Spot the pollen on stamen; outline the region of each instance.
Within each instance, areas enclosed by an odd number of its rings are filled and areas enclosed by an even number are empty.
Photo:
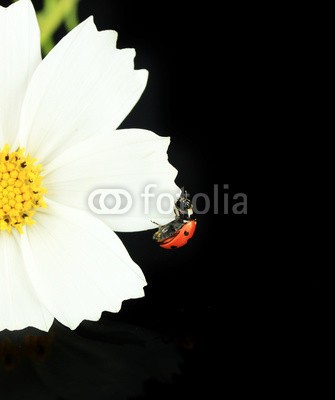
[[[11,234],[13,228],[22,234],[24,226],[36,223],[32,218],[38,208],[47,206],[42,196],[46,193],[46,189],[42,187],[41,165],[36,164],[36,160],[25,154],[24,148],[19,148],[11,153],[9,145],[5,145],[0,152],[0,231],[6,231]]]

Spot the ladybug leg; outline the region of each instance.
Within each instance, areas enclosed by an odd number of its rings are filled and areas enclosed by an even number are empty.
[[[180,217],[180,213],[178,208],[174,206],[174,212],[176,217]]]
[[[163,226],[158,223],[152,220],[151,221],[151,222],[159,227]]]
[[[190,206],[192,207],[188,208],[187,213],[188,213],[188,217],[190,220],[190,218],[193,213],[193,206]]]

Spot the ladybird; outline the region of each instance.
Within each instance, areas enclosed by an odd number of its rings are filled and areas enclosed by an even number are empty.
[[[194,234],[196,229],[196,220],[192,218],[193,212],[193,207],[187,192],[183,191],[181,196],[174,205],[175,219],[167,224],[163,225],[156,224],[159,226],[158,230],[154,233],[153,238],[162,248],[171,249],[179,248],[187,244]]]

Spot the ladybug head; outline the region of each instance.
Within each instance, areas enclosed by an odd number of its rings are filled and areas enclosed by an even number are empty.
[[[176,208],[178,209],[180,216],[188,218],[193,214],[193,208],[192,203],[188,196],[189,194],[183,189],[180,197],[175,204]]]

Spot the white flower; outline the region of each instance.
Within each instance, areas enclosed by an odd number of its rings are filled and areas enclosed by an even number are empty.
[[[87,19],[66,36],[42,62],[40,53],[39,30],[33,6],[29,0],[21,0],[7,8],[0,7],[0,329],[16,330],[31,326],[48,331],[54,318],[74,330],[83,319],[98,320],[103,310],[118,312],[124,299],[143,297],[146,282],[141,270],[131,259],[122,243],[113,231],[136,231],[152,228],[151,215],[145,215],[139,200],[126,215],[98,217],[88,211],[87,199],[93,188],[117,187],[129,189],[137,201],[147,182],[157,184],[157,191],[175,194],[179,191],[174,182],[176,171],[168,162],[166,153],[170,139],[137,128],[115,131],[139,99],[146,85],[148,73],[144,70],[134,70],[134,49],[116,49],[117,34],[113,31],[98,32],[92,18]]]

